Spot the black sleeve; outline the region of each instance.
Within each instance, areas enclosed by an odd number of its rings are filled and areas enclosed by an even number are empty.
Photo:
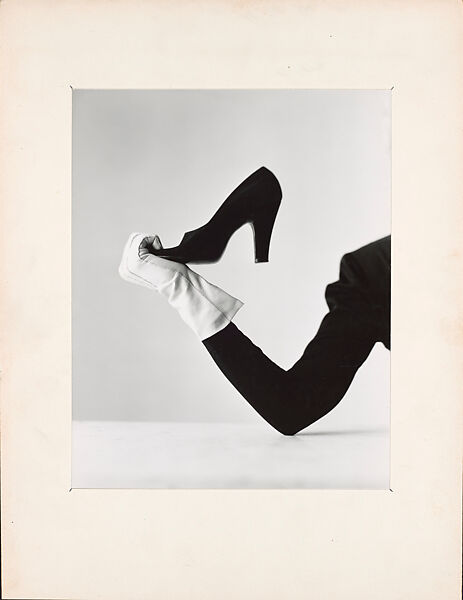
[[[283,434],[292,435],[324,416],[338,404],[346,392],[356,372],[369,354],[376,341],[376,325],[371,313],[365,276],[351,252],[341,259],[339,280],[327,286],[325,296],[329,310],[323,319],[316,335],[309,343],[300,359],[287,372],[272,361],[232,323],[203,342],[206,348],[223,373],[241,394],[265,420]]]

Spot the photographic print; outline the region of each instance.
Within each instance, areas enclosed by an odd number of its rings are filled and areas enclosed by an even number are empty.
[[[369,600],[461,598],[461,233],[463,141],[461,137],[462,3],[252,2],[66,2],[0,1],[2,86],[1,269],[1,481],[2,597],[137,600],[166,597],[178,600],[316,598]]]
[[[72,488],[389,489],[390,392],[389,388],[391,245],[390,212],[391,145],[391,90],[117,90],[73,89],[72,100]]]

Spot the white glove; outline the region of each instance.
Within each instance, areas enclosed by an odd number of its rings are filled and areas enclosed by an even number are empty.
[[[124,249],[119,269],[120,276],[128,282],[135,283],[156,291],[166,298],[171,305],[176,308],[182,318],[193,330],[201,340],[208,338],[228,325],[238,310],[243,306],[242,302],[215,286],[193,271],[186,265],[158,257],[150,253],[150,247],[157,249],[163,248],[159,236],[151,236],[141,233],[132,233],[129,237]]]
[[[158,236],[151,236],[141,233],[131,233],[124,248],[122,258],[119,267],[119,274],[125,280],[146,287],[150,289],[157,290],[160,285],[168,283],[178,272],[184,271],[185,265],[157,257],[149,252],[150,245],[155,249],[159,249],[163,247]]]

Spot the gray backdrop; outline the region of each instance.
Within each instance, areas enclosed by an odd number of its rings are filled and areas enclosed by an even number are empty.
[[[338,278],[339,260],[344,253],[390,233],[390,90],[153,91],[73,90],[72,265],[73,418],[80,420],[252,421],[260,419],[221,374],[198,339],[163,298],[146,289],[122,281],[117,271],[125,240],[132,231],[158,233],[166,247],[177,244],[184,232],[204,224],[238,183],[263,164],[276,174],[284,192],[272,239],[269,264],[254,264],[251,228],[245,226],[234,235],[220,263],[191,267],[245,303],[234,322],[276,362],[286,369],[298,359],[328,310],[323,296],[326,285]],[[348,426],[387,426],[389,421],[389,352],[378,343],[336,410]]]

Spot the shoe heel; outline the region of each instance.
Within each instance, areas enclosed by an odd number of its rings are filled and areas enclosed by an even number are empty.
[[[272,233],[279,207],[279,203],[273,210],[263,213],[254,219],[251,223],[253,230],[254,236],[255,263],[263,263],[269,261],[269,250]]]

